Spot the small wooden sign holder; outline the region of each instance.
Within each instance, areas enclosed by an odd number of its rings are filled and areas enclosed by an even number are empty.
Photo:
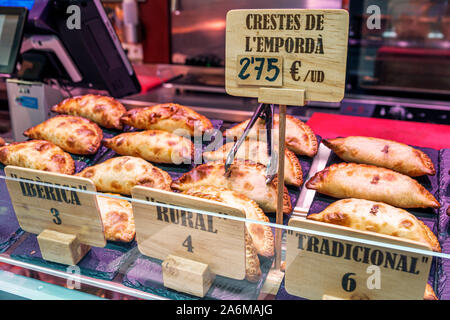
[[[242,280],[245,276],[245,261],[244,222],[221,217],[208,215],[189,210],[199,210],[237,217],[245,218],[245,213],[239,209],[222,203],[191,196],[141,186],[137,186],[132,189],[132,198],[162,204],[160,205],[150,204],[132,201],[136,230],[136,238],[139,250],[144,255],[162,260],[162,266],[164,286],[182,292],[188,293],[200,297],[204,297],[212,284],[216,275]]]
[[[102,222],[95,195],[62,188],[67,187],[75,189],[96,192],[96,188],[89,179],[54,173],[11,166],[6,166],[5,171],[7,177],[21,180],[17,181],[7,179],[6,183],[20,227],[25,231],[36,234],[43,259],[50,261],[68,265],[76,265],[89,251],[91,246],[102,247],[106,245]]]
[[[426,285],[432,262],[432,256],[407,252],[401,250],[366,244],[356,241],[350,241],[304,233],[295,232],[288,230],[287,235],[286,268],[285,277],[286,291],[290,294],[309,299],[327,299],[378,300],[399,299],[404,300],[423,299]],[[289,226],[346,237],[372,241],[409,248],[431,251],[429,247],[421,243],[372,232],[367,232],[330,224],[308,220],[303,218],[291,218]]]

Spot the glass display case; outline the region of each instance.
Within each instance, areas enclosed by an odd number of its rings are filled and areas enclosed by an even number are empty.
[[[371,201],[370,189],[365,184],[350,187],[348,196],[329,196],[325,190],[313,185],[325,180],[324,174],[343,161],[333,150],[333,145],[317,136],[319,147],[313,156],[294,156],[302,171],[300,181],[292,182],[291,169],[287,169],[283,224],[276,224],[272,185],[258,185],[257,178],[262,172],[249,172],[244,163],[230,176],[239,175],[230,182],[212,170],[202,171],[208,164],[152,164],[170,175],[172,190],[161,190],[162,185],[155,187],[135,186],[129,195],[105,192],[96,177],[82,178],[83,174],[109,161],[125,158],[104,145],[92,156],[72,156],[78,175],[71,176],[2,165],[0,183],[1,193],[0,259],[1,265],[0,279],[3,296],[31,299],[166,299],[247,300],[354,299],[447,299],[450,286],[448,282],[449,262],[448,222],[450,149],[418,148],[432,161],[436,174],[411,178],[402,176],[401,181],[387,179],[397,191],[385,195],[384,203]],[[114,171],[94,171],[113,175],[122,184],[126,184],[122,177],[127,164]],[[423,201],[420,208],[401,209],[390,205],[409,207],[403,201]],[[206,179],[205,174],[215,178],[204,185],[189,185],[197,179]],[[210,144],[195,144],[197,154]],[[105,130],[105,137],[113,137],[121,133]],[[220,133],[221,121],[212,119],[214,126]],[[358,189],[368,193],[362,197]],[[412,184],[405,189],[402,183]]]
[[[450,84],[448,80],[450,71],[449,56],[450,40],[448,32],[448,24],[450,9],[448,1],[433,0],[427,1],[402,0],[400,1],[350,1],[348,6],[351,16],[349,51],[349,70],[348,74],[351,91],[357,93],[423,98],[441,100],[448,100]]]

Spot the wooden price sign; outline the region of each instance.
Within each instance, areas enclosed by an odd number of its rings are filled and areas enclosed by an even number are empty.
[[[429,274],[433,256],[424,255],[350,241],[346,241],[287,230],[286,276],[286,289],[290,294],[310,299],[399,299],[403,300],[418,299],[423,299],[426,284]],[[394,237],[355,230],[350,228],[297,218],[292,218],[289,223],[290,226],[311,230],[374,241],[411,248],[426,250],[431,250],[423,244]]]
[[[292,9],[264,9],[260,10],[230,10],[227,15],[226,36],[226,89],[228,94],[236,96],[255,97],[259,98],[261,102],[291,105],[303,105],[305,101],[339,102],[344,98],[348,39],[349,16],[347,10],[314,10]]]
[[[103,226],[95,195],[62,188],[63,187],[95,192],[96,188],[90,179],[11,166],[6,166],[5,171],[7,177],[21,180],[22,181],[5,180],[20,227],[27,232],[38,234],[38,240],[43,258],[47,260],[65,264],[73,265],[79,262],[84,255],[90,250],[89,246],[104,247],[106,243],[103,230]]]
[[[242,280],[245,276],[245,261],[244,222],[189,211],[189,208],[196,210],[202,210],[230,216],[245,218],[245,213],[238,209],[222,203],[176,193],[164,191],[146,187],[137,186],[132,189],[132,198],[162,204],[161,206],[141,203],[133,201],[133,210],[136,227],[136,238],[140,252],[147,256],[162,260],[164,285],[170,288],[202,297],[206,294],[216,274],[235,279]],[[186,208],[186,210],[164,207],[163,204]]]

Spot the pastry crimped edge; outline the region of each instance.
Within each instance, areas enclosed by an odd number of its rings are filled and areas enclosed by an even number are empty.
[[[185,139],[190,142],[191,151],[190,154],[190,158],[191,162],[194,159],[195,155],[195,145],[190,140],[185,138],[181,136],[178,136],[168,131],[166,131],[155,129],[150,129],[148,130],[132,132],[125,132],[111,138],[102,139],[101,143],[104,146],[115,151],[117,153],[120,154],[120,153],[116,151],[115,150],[114,145],[116,144],[115,140],[121,136],[127,136],[131,137],[134,135],[141,134],[147,132],[152,132],[161,133],[169,136],[172,135],[177,138],[181,139]],[[143,158],[141,156],[137,155],[129,155],[131,156]],[[145,160],[151,162],[156,162],[150,160],[144,159]],[[125,156],[127,154],[121,154]]]
[[[352,163],[341,162],[339,163],[333,164],[318,172],[316,172],[314,176],[308,180],[306,184],[306,188],[316,190],[317,186],[316,185],[321,183],[325,181],[326,177],[331,170],[338,170],[345,167],[355,166],[368,168],[373,169],[375,168],[379,170],[404,176],[412,180],[426,197],[431,203],[434,203],[434,205],[424,206],[419,206],[422,208],[429,208],[427,207],[435,208],[439,208],[440,204],[434,196],[424,187],[418,182],[414,179],[408,176],[393,170],[385,168],[372,165]]]
[[[258,257],[256,248],[253,243],[253,241],[246,228],[245,229],[245,253],[246,257],[245,272],[245,279],[250,282],[254,283],[259,281],[262,275],[260,267],[260,262]]]
[[[60,147],[56,145],[50,141],[44,140],[27,140],[29,141],[18,142],[14,142],[7,145],[0,146],[0,153],[2,149],[9,151],[7,147],[34,142],[43,142],[48,143],[58,148],[66,155],[68,156],[64,157],[69,160],[66,172],[54,171],[53,172],[64,174],[68,175],[72,175],[74,174],[76,169],[74,160],[73,159],[70,155],[70,154],[65,151]],[[47,172],[51,172],[53,171],[45,171]],[[5,166],[6,164],[2,162]]]
[[[103,198],[113,199],[114,200],[121,204],[121,205],[126,202],[127,203],[126,207],[131,210],[131,214],[133,229],[132,227],[131,233],[129,232],[126,233],[126,237],[121,237],[120,239],[107,236],[106,231],[107,230],[104,230],[105,236],[109,241],[114,241],[119,242],[128,243],[134,240],[136,233],[135,227],[134,216],[131,202],[123,199],[117,199],[109,196],[120,196],[120,195],[112,193],[104,193],[100,195],[95,196],[97,197],[97,202],[99,201],[98,198],[102,197]],[[99,210],[101,211],[100,205],[98,202]],[[100,212],[100,214],[103,222],[103,217]],[[126,231],[130,231],[129,227]]]
[[[93,121],[83,117],[79,116],[75,116],[69,115],[61,114],[54,117],[52,117],[39,124],[28,129],[23,133],[24,136],[29,137],[30,132],[37,127],[50,120],[57,118],[79,118],[83,121],[87,122],[92,125],[95,130],[96,135],[95,140],[93,144],[95,151],[79,152],[70,152],[66,150],[64,150],[61,146],[60,148],[67,152],[79,155],[91,155],[97,153],[97,152],[101,146],[101,143],[103,139],[103,132],[99,126],[94,122]],[[43,139],[42,135],[39,139],[41,140],[45,140],[51,142],[54,144],[56,144],[50,140]]]
[[[121,130],[123,129],[123,125],[121,121],[120,122],[120,117],[126,112],[126,108],[118,101],[112,97],[108,96],[101,95],[95,94],[85,94],[67,98],[52,107],[51,111],[56,113],[70,115],[70,114],[60,109],[64,109],[64,105],[75,100],[80,100],[88,98],[95,99],[105,99],[111,101],[111,104],[116,103],[122,111],[122,115],[118,117],[117,121],[113,123],[108,123],[107,125],[98,123],[100,125],[108,129],[112,129]],[[72,115],[74,116],[78,116],[82,117],[84,116],[78,115]],[[94,120],[88,119],[92,121]]]
[[[250,199],[246,196],[238,192],[228,189],[222,187],[210,186],[197,186],[182,192],[184,194],[215,201],[225,203],[225,201],[219,197],[207,193],[208,188],[213,188],[218,191],[225,190],[231,192],[234,196],[243,200],[253,207],[260,221],[265,222],[270,222],[269,218],[265,214],[255,201]],[[271,229],[264,229],[264,238],[269,241],[265,241],[264,246],[259,254],[266,257],[272,257],[274,254],[274,238]]]
[[[138,112],[134,110],[137,110],[143,112],[150,111],[156,114],[159,114],[158,108],[174,106],[178,108],[183,109],[186,113],[195,115],[198,118],[196,119],[202,123],[202,133],[209,130],[213,129],[213,126],[210,120],[205,116],[200,114],[194,110],[186,106],[181,105],[176,103],[164,103],[162,104],[158,104],[142,108],[137,108],[131,109],[124,113],[120,119],[121,123],[126,124],[131,126],[130,121],[132,112]],[[145,129],[143,128],[137,128],[140,129]],[[196,128],[192,128],[193,130]]]
[[[313,157],[317,154],[318,150],[318,143],[317,138],[311,127],[302,121],[297,118],[290,115],[285,115],[287,116],[285,117],[290,119],[303,129],[306,134],[311,142],[311,149],[313,151],[303,154],[309,157]]]
[[[192,171],[197,169],[202,166],[207,167],[205,166],[225,165],[225,161],[221,160],[216,161],[212,161],[198,166],[190,171],[185,173],[172,183],[171,186],[172,189],[179,190],[179,182],[189,175]],[[290,197],[287,187],[283,184],[284,189],[283,196],[283,213],[290,214],[292,210],[292,206]],[[239,165],[241,164],[253,166],[266,168],[267,167],[259,163],[256,163],[250,160],[241,160],[235,159],[230,168],[234,165]],[[270,183],[275,189],[276,194],[278,194],[278,178],[276,175]]]
[[[291,151],[286,148],[285,153],[289,160],[292,166],[294,174],[295,183],[294,186],[299,187],[302,185],[303,181],[303,173],[300,162],[294,152]]]
[[[338,157],[340,157],[339,153],[347,151],[341,145],[336,143],[336,140],[350,138],[360,138],[371,139],[379,141],[385,141],[389,143],[392,143],[405,146],[411,148],[419,157],[426,170],[427,171],[420,171],[420,174],[417,174],[418,170],[413,170],[414,174],[412,173],[408,174],[409,176],[416,177],[426,174],[427,175],[435,175],[436,171],[434,165],[432,161],[427,154],[422,151],[403,143],[398,142],[393,140],[361,136],[350,136],[346,137],[330,139],[323,139],[322,141],[324,145],[335,152]],[[396,169],[387,168],[398,172]],[[369,164],[367,163],[360,163],[363,164]]]

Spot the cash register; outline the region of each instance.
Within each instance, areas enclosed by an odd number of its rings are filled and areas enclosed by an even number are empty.
[[[140,85],[134,71],[108,18],[100,0],[0,0],[0,77],[7,77],[6,84],[14,141],[25,141],[23,133],[26,129],[44,121],[50,117],[50,108],[65,98],[80,92],[90,92],[104,94],[120,98],[140,92]]]

